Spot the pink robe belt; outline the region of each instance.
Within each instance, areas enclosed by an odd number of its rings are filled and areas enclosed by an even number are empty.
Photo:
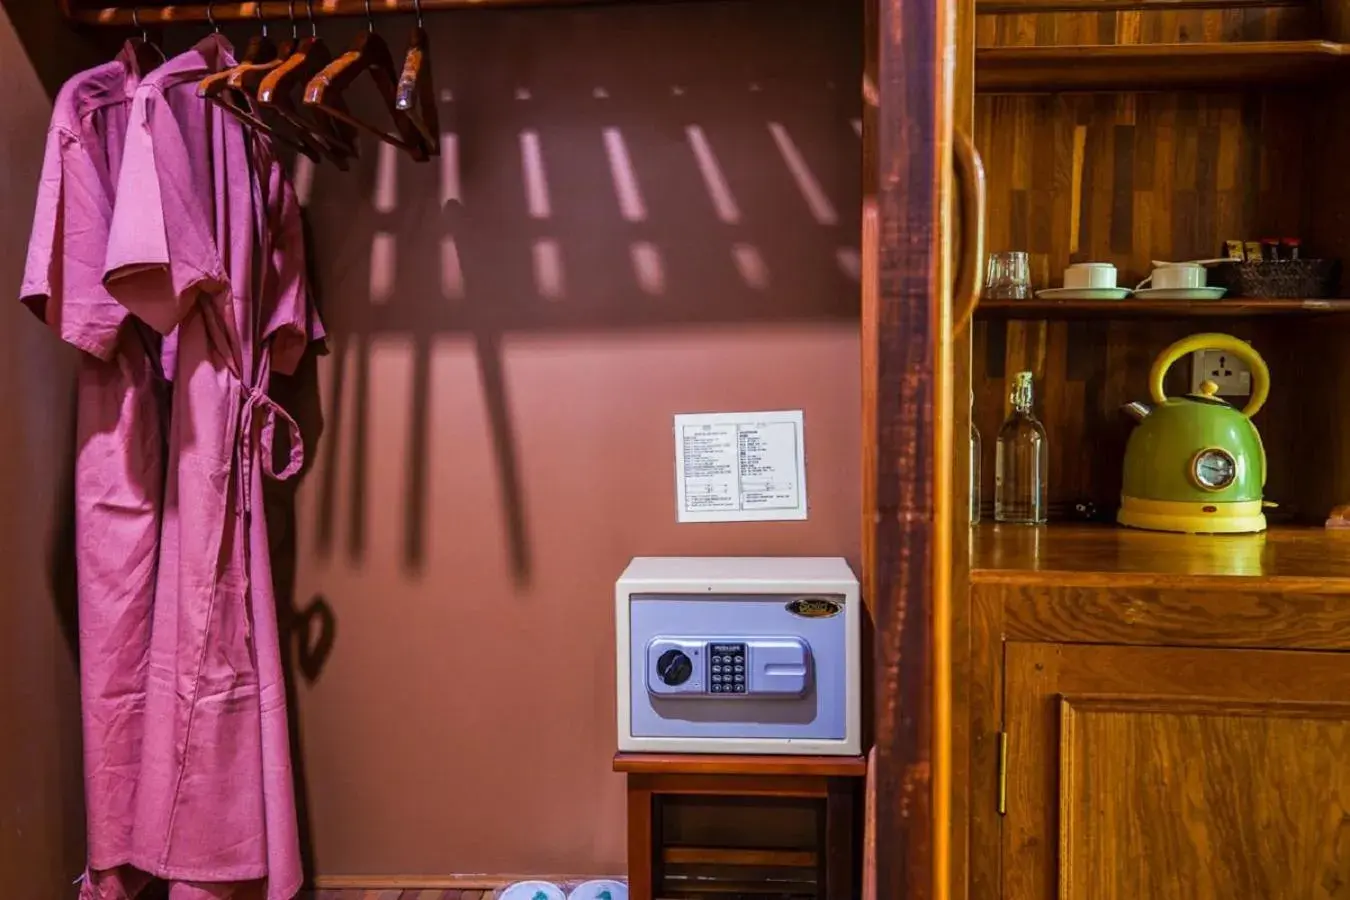
[[[287,480],[299,472],[303,463],[304,453],[303,441],[299,426],[291,416],[262,389],[243,386],[247,394],[241,410],[241,434],[247,442],[242,452],[240,488],[242,495],[242,508],[246,513],[252,510],[252,491],[253,443],[255,436],[255,426],[262,425],[257,433],[257,446],[263,473],[274,480]],[[287,430],[290,445],[288,461],[279,472],[275,467],[274,443],[276,428],[279,420]]]

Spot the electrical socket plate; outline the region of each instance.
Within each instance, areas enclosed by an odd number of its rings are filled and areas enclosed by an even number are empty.
[[[1191,392],[1198,393],[1203,382],[1209,379],[1218,385],[1218,396],[1245,396],[1251,394],[1251,373],[1245,362],[1228,351],[1216,350],[1198,350],[1192,353],[1192,365]]]

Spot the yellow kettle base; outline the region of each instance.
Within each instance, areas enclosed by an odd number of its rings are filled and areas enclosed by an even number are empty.
[[[1209,534],[1237,534],[1261,532],[1267,529],[1262,501],[1245,501],[1208,504],[1193,502],[1146,500],[1122,495],[1117,521],[1124,526],[1147,530],[1178,533]]]

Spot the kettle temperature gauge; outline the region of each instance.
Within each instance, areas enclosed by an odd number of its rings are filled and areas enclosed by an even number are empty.
[[[1197,486],[1205,490],[1214,491],[1222,490],[1232,484],[1237,476],[1237,463],[1232,454],[1222,448],[1207,448],[1198,452],[1194,457],[1191,464],[1191,476]]]

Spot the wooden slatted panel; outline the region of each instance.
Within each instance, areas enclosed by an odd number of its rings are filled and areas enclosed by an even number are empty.
[[[671,865],[707,865],[765,867],[813,868],[819,864],[818,853],[810,850],[787,850],[752,848],[678,847],[666,846],[662,852],[664,861]]]
[[[668,873],[657,891],[667,896],[724,896],[728,895],[761,898],[765,900],[817,900],[819,887],[815,879],[801,876],[799,869],[794,877],[792,870],[758,870],[744,874],[738,879],[725,877],[721,872],[710,870],[691,872],[682,869],[677,873]]]

